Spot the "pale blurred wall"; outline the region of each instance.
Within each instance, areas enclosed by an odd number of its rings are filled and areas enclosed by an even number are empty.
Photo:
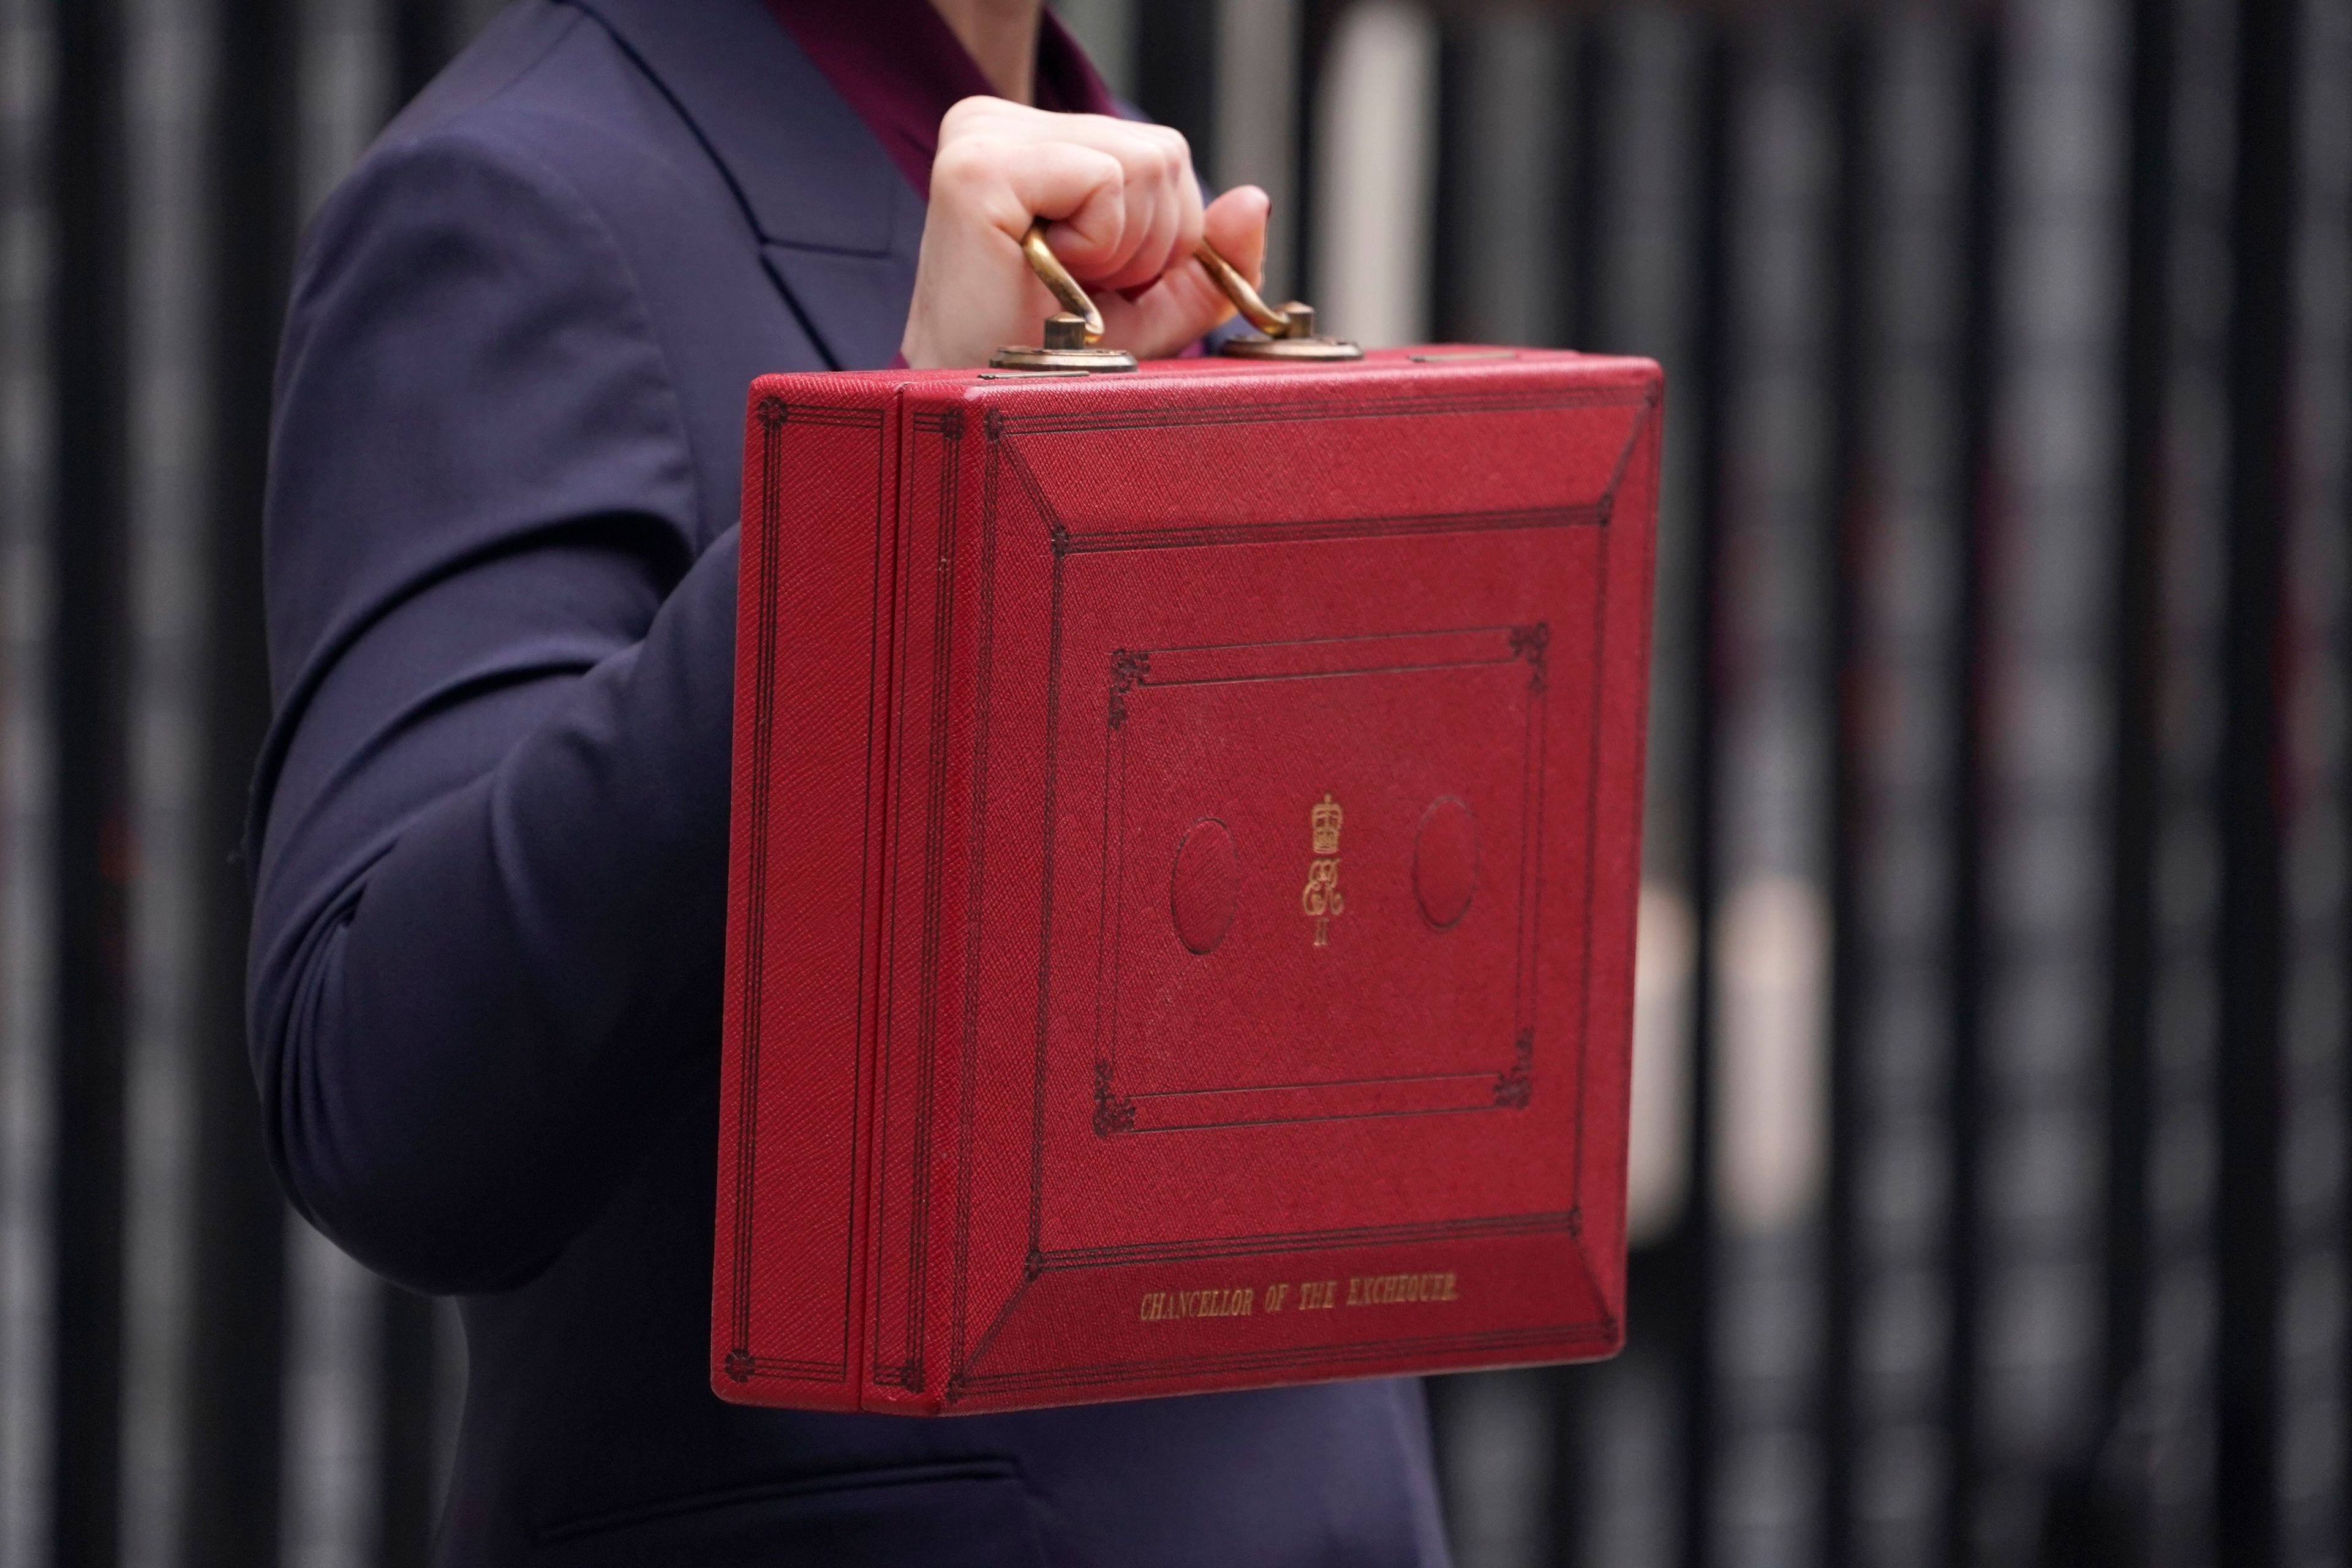
[[[1430,268],[1434,247],[1438,39],[1435,23],[1426,9],[1402,0],[1363,0],[1345,11],[1331,43],[1318,105],[1316,246],[1312,300],[1332,330],[1376,348],[1427,341],[1430,319]]]

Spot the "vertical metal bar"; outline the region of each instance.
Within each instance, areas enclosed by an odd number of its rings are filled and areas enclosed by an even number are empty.
[[[1301,287],[1293,260],[1305,217],[1295,184],[1297,132],[1302,108],[1297,94],[1300,18],[1298,0],[1217,0],[1215,23],[1218,59],[1215,86],[1214,179],[1223,186],[1255,182],[1268,193],[1273,209],[1263,279],[1268,298],[1279,300],[1296,297]]]
[[[123,1263],[123,1110],[127,883],[133,847],[128,841],[125,451],[125,171],[122,16],[117,0],[58,0],[54,190],[58,267],[53,358],[58,393],[54,699],[57,724],[58,919],[56,1232],[57,1335],[52,1500],[54,1561],[69,1568],[111,1564],[117,1552]]]
[[[2234,69],[2238,15],[2234,0],[2173,0],[2175,75],[2169,196],[2172,269],[2182,289],[2170,309],[2163,487],[2161,733],[2157,964],[2150,1088],[2155,1100],[2149,1163],[2152,1279],[2144,1381],[2150,1394],[2149,1557],[2163,1568],[2205,1568],[2215,1560],[2214,1462],[2217,1363],[2219,1076],[2224,1049],[2217,995],[2223,920],[2221,894],[2223,653],[2229,524],[2226,437],[2230,210],[2235,136]]]
[[[55,249],[49,192],[55,103],[53,8],[46,0],[0,0],[0,1568],[31,1568],[48,1562],[55,1316],[52,1179],[55,1166],[54,796],[50,593],[55,528],[50,330]]]
[[[1563,27],[1549,13],[1453,16],[1440,23],[1435,208],[1432,235],[1429,315],[1436,340],[1525,345],[1559,341],[1554,318],[1562,254],[1557,205],[1562,115],[1549,111],[1561,97]]]
[[[394,69],[394,109],[414,98],[492,20],[507,0],[382,0],[389,11]]]
[[[1296,192],[1297,222],[1294,237],[1294,276],[1301,293],[1310,292],[1323,262],[1316,238],[1322,225],[1322,206],[1328,197],[1317,177],[1320,156],[1321,95],[1327,78],[1330,47],[1346,0],[1298,0],[1302,10],[1296,88],[1297,104],[1292,179]]]
[[[2352,839],[2352,735],[2343,719],[2352,701],[2352,13],[2335,0],[2305,0],[2297,45],[2305,63],[2302,110],[2305,204],[2299,216],[2301,436],[2310,470],[2294,577],[2315,576],[2326,607],[2313,616],[2324,627],[2324,666],[2311,671],[2303,722],[2310,764],[2307,844]],[[2333,1258],[2315,1261],[2319,1310],[2314,1315],[2329,1323],[2334,1375],[2319,1373],[2305,1396],[2325,1412],[2320,1431],[2305,1449],[2315,1562],[2352,1558],[2352,1327],[2342,1308],[2343,1281],[2352,1270],[2352,1184],[2345,1166],[2352,1146],[2352,866],[2338,847],[2328,887],[2305,909],[2308,992],[2299,1019],[2305,1071],[2332,1079],[2331,1128],[2313,1127],[2315,1143],[2333,1130],[2334,1179],[2310,1182],[2334,1214],[2314,1217],[2308,1247]]]
[[[2003,172],[1996,431],[2000,487],[1988,553],[1991,701],[1985,745],[1983,1126],[1980,1194],[1978,1557],[2013,1562],[2074,1529],[2089,1494],[2081,1461],[2099,1419],[2101,1362],[2097,1333],[2104,1209],[2096,1164],[2106,1101],[2104,1065],[2110,750],[2076,714],[2101,710],[2110,687],[2117,500],[2111,488],[2120,281],[2114,269],[2125,254],[2127,37],[2121,0],[2048,0],[2008,11],[2002,95],[2011,149]]]
[[[424,1568],[429,1558],[434,1527],[436,1433],[434,1401],[437,1370],[434,1333],[434,1304],[430,1299],[388,1285],[383,1291],[380,1421],[377,1450],[380,1463],[377,1568]]]
[[[1569,70],[1570,81],[1559,135],[1564,154],[1559,161],[1559,191],[1554,231],[1564,263],[1559,274],[1559,296],[1554,313],[1560,344],[1589,350],[1597,347],[1601,305],[1601,273],[1604,237],[1600,220],[1604,150],[1608,129],[1603,105],[1611,88],[1612,56],[1606,30],[1587,17],[1576,26]]]
[[[2221,996],[2220,1347],[2216,1506],[2221,1561],[2234,1568],[2268,1568],[2278,1561],[2278,1375],[2281,1242],[2282,1006],[2285,925],[2280,783],[2284,775],[2279,688],[2285,523],[2292,494],[2286,467],[2296,154],[2295,6],[2288,0],[2248,0],[2240,7],[2239,132],[2233,223],[2234,279],[2229,368],[2230,472],[2228,628],[2225,637]]]
[[[1316,217],[1323,227],[1309,297],[1334,330],[1375,347],[1426,341],[1434,175],[1437,35],[1434,17],[1405,0],[1383,0],[1353,7],[1329,44],[1318,114],[1326,134],[1318,178],[1327,184]]]
[[[1694,363],[1696,384],[1688,401],[1701,442],[1693,512],[1696,567],[1693,576],[1695,713],[1689,759],[1688,879],[1694,913],[1689,1183],[1683,1222],[1673,1244],[1680,1320],[1675,1331],[1682,1365],[1679,1560],[1686,1568],[1706,1568],[1716,1560],[1715,1521],[1719,1437],[1718,1321],[1715,1293],[1717,1241],[1716,1177],[1718,1112],[1717,1085],[1717,917],[1722,890],[1723,837],[1717,796],[1723,765],[1721,725],[1727,703],[1727,546],[1733,490],[1729,445],[1734,369],[1732,237],[1734,219],[1736,96],[1739,81],[1736,37],[1727,23],[1708,20],[1693,107],[1699,127]]]
[[[2119,509],[2116,591],[2111,626],[2113,736],[2112,750],[2102,1328],[2101,1433],[2110,1454],[2098,1463],[2102,1485],[2124,1488],[2099,1512],[2110,1561],[2136,1564],[2147,1556],[2145,1501],[2124,1479],[2145,1474],[2134,1428],[2142,1423],[2153,1247],[2148,1173],[2154,1110],[2152,1049],[2158,952],[2157,865],[2162,815],[2162,570],[2171,363],[2175,0],[2135,0],[2131,14],[2126,277],[2118,393],[2121,418],[2116,480]]]
[[[201,415],[210,372],[210,171],[203,131],[214,70],[213,0],[129,0],[125,6],[126,215],[126,621],[121,631],[128,653],[129,837],[138,847],[129,888],[124,1163],[124,1294],[120,1562],[128,1568],[177,1565],[188,1489],[187,1377],[194,1352],[189,1285],[196,1259],[193,1198],[200,1160],[194,1133],[192,1020],[195,793],[190,759],[202,752],[203,554],[210,441]]]
[[[274,360],[299,214],[295,166],[299,112],[292,0],[236,0],[217,9],[217,69],[209,138],[214,156],[212,468],[205,569],[207,619],[201,794],[196,824],[194,1049],[197,1159],[184,1560],[194,1568],[271,1563],[277,1557],[284,1313],[284,1205],[264,1156],[245,1039],[245,938],[251,917],[239,847],[249,777],[270,709],[262,620],[261,518]]]
[[[1133,0],[1062,0],[1053,7],[1060,20],[1077,37],[1109,89],[1119,97],[1132,101],[1135,96],[1133,34],[1137,7]]]
[[[1867,457],[1878,490],[1863,629],[1872,722],[1864,755],[1869,840],[1862,866],[1862,981],[1859,1097],[1856,1339],[1856,1447],[1848,1521],[1857,1560],[1879,1564],[1934,1563],[1943,1516],[1941,1407],[1948,1294],[1944,1263],[1948,1193],[1948,877],[1957,718],[1949,696],[1961,645],[1958,598],[1965,472],[1958,444],[1969,44],[1967,17],[1945,6],[1874,17],[1870,115],[1874,320]]]
[[[509,5],[509,0],[451,0],[455,23],[455,31],[452,53],[468,44],[485,29]]]
[[[1550,1436],[1548,1468],[1541,1479],[1543,1489],[1541,1524],[1549,1552],[1539,1560],[1549,1568],[1583,1568],[1589,1556],[1584,1528],[1592,1511],[1594,1458],[1589,1436],[1595,1425],[1594,1413],[1601,1405],[1593,1371],[1583,1367],[1559,1368],[1544,1384],[1546,1418]]]
[[[377,1339],[383,1286],[299,1218],[287,1230],[286,1389],[277,1561],[290,1568],[367,1568],[374,1563],[379,1500]]]
[[[457,27],[452,14],[452,0],[387,0],[392,15],[392,32],[394,75],[394,104],[396,108],[415,98],[455,53]]]
[[[2345,1493],[2337,1466],[2348,1435],[2342,1369],[2352,1357],[2352,1327],[2343,1304],[2347,1255],[2341,1237],[2347,1206],[2345,1111],[2352,1071],[2345,1048],[2348,971],[2342,952],[2352,905],[2352,870],[2343,851],[2352,822],[2339,804],[2347,752],[2345,716],[2352,699],[2352,535],[2343,506],[2352,466],[2352,383],[2345,376],[2346,346],[2352,342],[2352,13],[2337,0],[2298,0],[2298,91],[2288,442],[2294,458],[2282,605],[2283,819],[2286,921],[2282,991],[2283,1128],[2279,1507],[2281,1562],[2300,1565],[2343,1562],[2347,1544]]]
[[[1858,16],[1843,18],[1831,68],[1836,153],[1828,368],[1832,398],[1830,502],[1828,701],[1827,873],[1831,923],[1826,1016],[1828,1153],[1823,1222],[1823,1297],[1820,1342],[1821,1552],[1826,1568],[1845,1568],[1856,1560],[1855,1513],[1859,1427],[1857,1346],[1862,1282],[1861,1191],[1864,1138],[1861,1028],[1865,980],[1862,869],[1865,851],[1868,745],[1864,593],[1878,499],[1868,413],[1873,384],[1874,267],[1871,107],[1874,57],[1868,22]]]
[[[1481,73],[1476,33],[1483,17],[1457,15],[1442,17],[1438,25],[1435,119],[1435,187],[1431,227],[1426,315],[1434,342],[1474,341],[1479,337],[1473,252],[1493,237],[1476,227],[1482,205],[1477,198],[1477,161],[1494,151],[1481,143],[1475,110]]]
[[[1156,0],[1139,8],[1136,18],[1136,81],[1139,105],[1152,120],[1181,131],[1190,141],[1197,167],[1211,169],[1218,165],[1216,88],[1217,7],[1213,0]]]
[[[1982,1171],[1986,1125],[1983,994],[1990,976],[1983,860],[1989,839],[1991,632],[1990,561],[2003,504],[1996,424],[2005,155],[2002,14],[1998,0],[1978,5],[1970,43],[1964,295],[1960,353],[1961,491],[1958,637],[1950,703],[1955,741],[1949,824],[1951,908],[1948,919],[1950,1040],[1948,1111],[1951,1162],[1946,1237],[1948,1331],[1941,1419],[1948,1457],[1942,1538],[1947,1568],[1968,1568],[1976,1559],[1981,1461],[1978,1388],[1982,1366]]]

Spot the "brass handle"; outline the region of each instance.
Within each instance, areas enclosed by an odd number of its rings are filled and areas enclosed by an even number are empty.
[[[1085,342],[1089,345],[1098,342],[1106,328],[1099,309],[1046,243],[1046,222],[1038,219],[1028,227],[1020,245],[1034,272],[1067,312],[1079,317],[1085,322]],[[1194,256],[1249,323],[1271,337],[1292,336],[1292,319],[1286,310],[1269,306],[1244,276],[1204,238]]]
[[[1084,325],[1084,345],[1097,344],[1106,328],[1099,310],[1047,245],[1045,237],[1046,223],[1043,219],[1033,221],[1021,241],[1021,247],[1034,272],[1067,312],[1081,319]]]
[[[1106,327],[1098,308],[1045,242],[1046,220],[1032,222],[1020,242],[1025,259],[1063,309],[1045,321],[1042,349],[1005,347],[991,358],[992,367],[1050,370],[1129,370],[1136,365],[1131,354],[1097,347]],[[1244,317],[1265,336],[1233,340],[1223,351],[1236,357],[1344,360],[1360,358],[1362,351],[1353,343],[1317,335],[1313,310],[1296,300],[1278,308],[1268,305],[1246,279],[1203,238],[1194,257]]]
[[[1279,309],[1268,305],[1243,275],[1204,239],[1196,251],[1196,258],[1234,304],[1240,314],[1270,338],[1294,336],[1292,311],[1301,308],[1295,304]]]
[[[1246,279],[1204,239],[1195,253],[1197,258],[1241,313],[1263,336],[1230,338],[1220,350],[1227,357],[1331,362],[1360,359],[1363,352],[1356,343],[1318,334],[1314,310],[1296,300],[1278,308],[1268,305]]]

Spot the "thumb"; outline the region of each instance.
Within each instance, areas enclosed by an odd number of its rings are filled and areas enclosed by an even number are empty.
[[[1255,286],[1262,286],[1262,271],[1271,200],[1264,190],[1255,185],[1240,185],[1223,194],[1203,211],[1203,232],[1207,241]]]

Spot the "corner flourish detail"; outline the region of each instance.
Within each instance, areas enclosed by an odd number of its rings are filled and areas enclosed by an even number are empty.
[[[1135,1120],[1135,1108],[1132,1100],[1117,1094],[1112,1084],[1113,1068],[1108,1061],[1097,1060],[1095,1067],[1095,1100],[1094,1128],[1098,1136],[1107,1137],[1132,1131]]]
[[[1538,692],[1544,691],[1548,681],[1548,655],[1549,630],[1548,622],[1538,622],[1531,625],[1513,627],[1509,635],[1509,648],[1514,658],[1526,659],[1531,667],[1531,689]]]
[[[1114,730],[1122,729],[1128,715],[1127,695],[1148,678],[1150,657],[1149,651],[1120,649],[1114,652],[1111,658],[1111,677],[1108,705],[1108,726]]]
[[[1515,1039],[1513,1061],[1509,1068],[1497,1074],[1493,1091],[1493,1103],[1498,1107],[1522,1110],[1531,1101],[1533,1086],[1532,1062],[1533,1029],[1519,1030]]]

